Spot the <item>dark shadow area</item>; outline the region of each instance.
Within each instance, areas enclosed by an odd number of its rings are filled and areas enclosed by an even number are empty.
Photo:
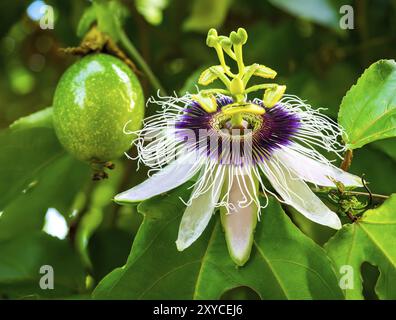
[[[361,273],[363,281],[363,295],[366,300],[378,300],[378,296],[376,295],[375,288],[376,285],[380,274],[378,267],[374,266],[368,262],[364,262],[361,267]]]

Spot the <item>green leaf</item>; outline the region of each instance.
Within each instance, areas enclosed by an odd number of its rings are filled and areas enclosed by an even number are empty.
[[[260,298],[256,292],[250,288],[246,287],[236,287],[224,293],[220,299],[221,300],[260,300]]]
[[[61,297],[79,293],[83,291],[85,286],[85,273],[77,255],[73,252],[69,243],[65,240],[60,240],[43,233],[39,233],[30,234],[8,241],[0,242],[0,295],[11,298],[56,297]],[[54,273],[54,290],[42,290],[39,285],[39,281],[43,274],[40,274],[40,268],[45,265],[52,266]]]
[[[0,201],[0,209],[2,213],[0,221],[0,240],[8,239],[29,232],[42,229],[45,214],[50,207],[57,208],[67,219],[72,210],[71,205],[75,196],[88,177],[89,167],[83,163],[76,160],[65,153],[59,144],[52,128],[52,106],[27,116],[19,119],[12,124],[9,129],[3,131],[0,136],[0,143],[4,151],[0,157],[0,164],[5,172],[0,169],[4,179],[9,179],[10,183],[4,180],[4,184],[0,184],[0,190],[5,190]]]
[[[52,107],[49,107],[24,117],[20,118],[10,125],[10,128],[14,130],[26,129],[35,128],[53,128],[52,115],[53,110]]]
[[[330,261],[322,249],[295,227],[275,199],[270,199],[269,205],[263,212],[255,234],[255,242],[250,259],[244,267],[237,268],[229,257],[218,214],[214,217],[203,235],[189,248],[182,252],[176,250],[175,242],[180,221],[184,206],[179,197],[186,200],[189,192],[182,187],[165,196],[153,198],[140,204],[139,209],[144,215],[144,220],[135,238],[126,266],[116,269],[103,279],[95,290],[93,296],[100,299],[219,299],[223,293],[235,287],[246,286],[254,290],[264,299],[341,299],[342,294],[337,284],[336,277]]]
[[[114,228],[110,228],[106,229],[100,230],[93,235],[89,242],[89,251],[92,262],[94,279],[98,281],[101,279],[115,268],[120,267],[124,265],[130,251],[133,238],[129,232]]]
[[[335,234],[336,230],[316,223],[310,220],[298,212],[298,211],[291,207],[288,208],[288,213],[294,223],[298,226],[300,230],[319,245],[321,246],[325,243]],[[329,204],[325,202],[328,197],[326,193],[325,195],[321,200],[327,205]],[[329,209],[337,210],[336,206],[335,208],[331,208]],[[317,196],[321,197],[322,195],[318,193]]]
[[[321,25],[335,29],[339,29],[338,16],[336,9],[334,8],[329,0],[301,0],[297,1],[283,0],[269,0],[270,3],[279,8],[287,12],[300,18],[303,18]]]
[[[359,148],[368,143],[378,140],[396,136],[396,62],[393,60],[380,60],[369,67],[358,80],[356,84],[351,88],[343,99],[340,108],[338,119],[339,123],[343,126],[347,134],[344,139],[349,149],[354,149]]]
[[[206,33],[210,28],[216,28],[220,27],[223,23],[225,19],[232,1],[230,0],[195,0],[193,4],[191,13],[189,17],[184,21],[183,26],[183,31],[194,31]]]
[[[23,190],[28,188],[30,183],[33,182],[36,175],[62,156],[65,152],[59,143],[53,130],[48,128],[33,128],[24,130],[6,130],[0,133],[0,143],[1,147],[0,160],[0,195],[0,211],[4,209],[5,205],[12,199],[20,195]]]
[[[86,182],[89,177],[90,172],[90,168],[83,163],[76,160],[68,155],[64,155],[46,167],[46,169],[34,176],[30,186],[10,201],[3,210],[0,220],[0,241],[16,237],[34,231],[41,230],[43,226],[45,214],[49,208],[55,208],[64,215],[67,219],[74,209],[71,205],[77,193]]]
[[[396,240],[396,195],[392,195],[392,197],[382,204],[379,208],[366,211],[362,218],[355,223],[344,226],[325,246],[326,250],[335,263],[338,268],[345,266],[351,266],[353,271],[353,288],[344,290],[347,299],[363,299],[362,290],[361,267],[364,262],[368,262],[373,265],[378,267],[381,274],[377,283],[375,290],[380,299],[396,299],[396,245],[395,247]]]
[[[135,3],[137,11],[146,19],[146,21],[153,25],[158,25],[162,22],[163,14],[163,10],[168,6],[169,0],[135,0]]]

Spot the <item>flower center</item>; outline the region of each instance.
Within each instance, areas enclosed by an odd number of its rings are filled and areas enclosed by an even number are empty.
[[[237,166],[261,163],[270,157],[273,151],[291,143],[293,137],[297,132],[300,126],[300,119],[280,104],[271,108],[266,108],[264,113],[259,114],[254,113],[256,106],[264,108],[262,104],[250,102],[237,106],[233,106],[233,101],[230,97],[224,96],[216,99],[217,112],[206,112],[197,101],[193,101],[180,115],[175,125],[177,134],[181,142],[198,151],[205,157],[221,164],[231,164]],[[234,121],[234,115],[238,115],[238,122]],[[242,108],[248,108],[245,112]]]
[[[233,125],[232,120],[232,115],[226,114],[220,112],[213,116],[211,122],[211,126],[219,135],[224,136],[231,138],[236,138],[241,139],[248,137],[250,137],[261,128],[264,120],[262,116],[254,114],[248,113],[242,113],[241,116],[242,118],[241,125],[237,126]]]

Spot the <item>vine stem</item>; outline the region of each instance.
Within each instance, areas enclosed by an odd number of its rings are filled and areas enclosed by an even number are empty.
[[[152,85],[155,89],[160,91],[161,93],[166,95],[166,91],[152,71],[151,69],[146,62],[132,43],[124,31],[122,30],[119,34],[119,38],[121,43],[128,52],[133,58],[136,62],[141,68],[146,75],[148,79]]]
[[[344,191],[345,194],[356,195],[369,196],[371,195],[372,198],[375,198],[383,200],[389,199],[389,196],[380,194],[371,194],[365,192],[353,191]]]
[[[348,190],[347,190],[343,192],[343,194],[350,195],[357,195],[370,197],[382,200],[386,200],[389,199],[390,196],[379,194],[364,192]],[[328,191],[324,191],[316,189],[311,190],[318,193],[328,193]]]

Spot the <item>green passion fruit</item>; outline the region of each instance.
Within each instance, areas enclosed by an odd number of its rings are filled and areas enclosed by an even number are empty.
[[[54,126],[57,136],[64,148],[78,159],[99,165],[119,157],[130,148],[132,137],[124,132],[124,127],[129,131],[138,130],[141,126],[144,115],[144,98],[141,86],[137,78],[130,68],[120,60],[112,56],[100,53],[86,56],[68,68],[59,81],[55,93],[53,107],[53,118]]]

